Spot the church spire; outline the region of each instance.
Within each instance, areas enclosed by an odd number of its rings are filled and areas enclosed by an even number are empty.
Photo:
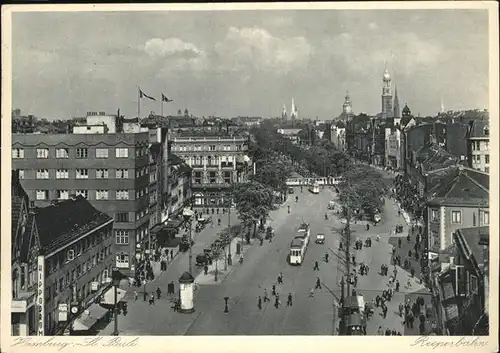
[[[282,120],[286,121],[287,119],[287,115],[286,106],[284,103],[282,113]]]
[[[397,90],[397,86],[395,86],[394,104],[394,115],[393,113],[394,118],[400,118],[400,109],[398,95]]]

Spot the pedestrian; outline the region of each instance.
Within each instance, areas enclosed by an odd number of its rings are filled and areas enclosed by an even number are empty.
[[[383,318],[385,319],[387,315],[387,310],[388,312],[387,306],[384,305],[382,308],[383,312]]]
[[[408,317],[409,322],[409,326],[412,330],[415,317],[414,319],[413,313],[410,312],[409,315],[409,319]]]
[[[275,298],[275,303],[274,305],[276,309],[278,308],[280,303],[279,299],[279,295],[277,294]]]
[[[258,305],[257,305],[259,310],[263,309],[262,308],[262,299],[260,295],[258,298]]]
[[[277,295],[276,290],[276,286],[277,285],[273,284],[272,289],[272,295],[275,296]]]
[[[376,305],[376,307],[379,307],[379,304],[381,299],[379,295],[377,295],[375,299]]]
[[[384,331],[382,327],[383,326],[379,326],[378,331],[377,329],[377,334],[380,335],[384,335]]]
[[[391,332],[391,335],[396,336],[397,335],[396,330],[393,329]]]
[[[313,270],[318,271],[319,271],[319,265],[318,261],[315,261],[314,267]]]
[[[160,299],[161,295],[161,291],[159,287],[158,286],[156,290],[157,296],[157,298]]]
[[[170,250],[170,254],[171,260],[173,260],[174,254],[173,255],[173,250]]]
[[[391,332],[388,328],[385,330],[385,335],[388,336],[390,336]]]
[[[290,292],[288,295],[287,302],[287,306],[292,306],[292,295]]]
[[[410,242],[411,241],[411,237],[409,233],[407,236],[407,241]]]
[[[282,280],[281,275],[278,275],[277,279],[277,283],[280,284],[282,284]]]
[[[412,279],[414,277],[415,273],[415,269],[413,268],[411,268],[410,272]]]
[[[354,286],[357,286],[358,279],[357,275],[354,275]]]
[[[365,271],[365,274],[368,275],[369,271],[369,266],[365,265],[364,267]]]
[[[422,337],[425,333],[425,325],[424,323],[420,323],[419,328],[419,333]]]
[[[341,242],[339,242],[339,251],[343,251],[343,243]]]
[[[407,282],[407,288],[411,288],[412,287],[411,283],[411,279],[409,278]]]
[[[314,297],[314,292],[315,288],[311,288],[309,295],[310,298]]]
[[[322,289],[321,282],[319,277],[317,277],[315,289]]]
[[[408,259],[411,259],[412,257],[412,250],[409,250],[408,253]]]
[[[154,305],[155,299],[154,295],[152,292],[149,300],[149,305],[151,305],[149,306]]]
[[[352,257],[352,262],[355,267],[356,265],[356,259],[354,255]]]
[[[137,291],[134,291],[134,301],[137,301],[138,297],[138,295]]]
[[[399,292],[400,284],[398,280],[396,280],[395,283],[395,291],[398,292]]]
[[[398,307],[399,311],[399,316],[402,317],[403,317],[403,315],[404,307],[402,303],[400,303]]]
[[[208,267],[206,263],[204,266],[204,274],[207,275],[208,273]]]
[[[384,265],[382,264],[380,268],[380,273],[383,277],[384,273]]]
[[[401,248],[402,244],[401,238],[398,238],[398,247]]]

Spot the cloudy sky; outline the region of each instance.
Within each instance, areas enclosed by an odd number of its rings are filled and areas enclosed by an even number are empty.
[[[364,11],[342,10],[248,11],[43,13],[14,13],[13,18],[13,107],[21,108],[23,113],[52,118],[65,118],[84,115],[88,111],[116,112],[118,107],[128,117],[137,116],[137,87],[158,99],[162,91],[175,102],[164,105],[164,114],[171,114],[186,107],[196,116],[279,116],[285,103],[289,111],[293,96],[301,116],[327,118],[338,117],[347,89],[351,95],[354,112],[380,113],[382,76],[386,60],[402,105],[407,101],[414,114],[432,115],[439,111],[442,97],[446,109],[488,108],[488,19],[486,11],[459,10],[378,10]],[[141,116],[151,111],[160,112],[160,102],[142,101]]]

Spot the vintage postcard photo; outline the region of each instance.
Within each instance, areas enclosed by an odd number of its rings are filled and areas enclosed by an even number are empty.
[[[406,347],[433,348],[442,340],[444,347],[494,349],[497,318],[498,285],[489,279],[498,276],[498,199],[498,140],[498,78],[498,6],[494,3],[430,3],[183,5],[14,6],[2,9],[3,34],[2,119],[2,335],[8,353],[37,347],[59,350],[58,342],[77,342],[67,351],[90,346],[89,342],[114,342],[123,349],[149,344],[141,335],[161,342],[162,336],[244,336],[241,343],[258,336],[327,336],[331,343],[338,336],[406,336]],[[351,341],[357,346],[371,337]]]

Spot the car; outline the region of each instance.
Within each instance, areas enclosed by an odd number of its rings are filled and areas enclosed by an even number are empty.
[[[318,233],[316,236],[316,238],[315,243],[318,244],[324,244],[325,240],[325,235],[321,233]]]
[[[288,193],[290,194],[294,194],[294,189],[291,187],[288,188]]]

